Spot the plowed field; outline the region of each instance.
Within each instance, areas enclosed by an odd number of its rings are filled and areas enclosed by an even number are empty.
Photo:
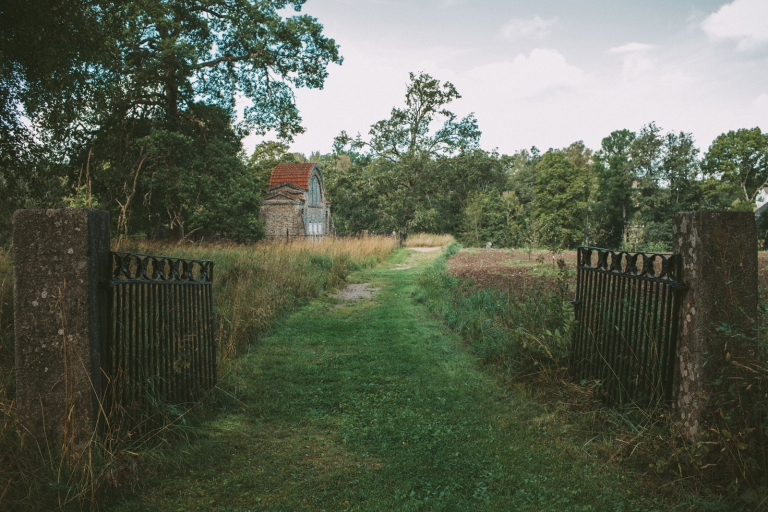
[[[472,279],[473,287],[490,287],[503,290],[514,289],[527,289],[533,286],[555,287],[557,270],[556,259],[562,259],[566,262],[569,273],[569,282],[572,294],[575,286],[576,251],[567,251],[556,254],[554,261],[551,252],[536,251],[529,255],[526,251],[520,250],[490,249],[463,249],[448,261],[449,272],[463,279]],[[761,298],[768,299],[768,252],[760,251],[758,255],[758,282]]]
[[[518,251],[499,249],[463,249],[448,261],[448,271],[464,280],[471,279],[473,286],[478,288],[489,287],[505,290],[512,289],[528,289],[535,286],[544,286],[556,289],[557,269],[556,259],[563,259],[567,265],[571,289],[575,285],[576,251],[568,251],[555,255],[554,261],[550,252],[537,251],[530,254],[522,250]]]

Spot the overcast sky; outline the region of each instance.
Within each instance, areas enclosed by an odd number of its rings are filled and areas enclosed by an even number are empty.
[[[345,60],[342,66],[331,65],[324,90],[297,91],[297,101],[307,132],[296,138],[291,150],[308,154],[313,151],[331,152],[333,138],[342,130],[366,133],[372,123],[388,117],[392,106],[402,106],[409,71],[425,71],[442,81],[452,81],[463,97],[449,106],[461,117],[474,111],[482,132],[481,147],[509,154],[534,145],[542,149],[562,147],[580,139],[595,150],[611,131],[625,128],[636,130],[653,121],[666,130],[691,132],[703,151],[718,134],[732,129],[758,127],[768,131],[768,0],[517,0],[308,0],[302,11],[315,17],[325,26],[324,34],[335,39]],[[245,142],[249,153],[260,138],[250,136]]]

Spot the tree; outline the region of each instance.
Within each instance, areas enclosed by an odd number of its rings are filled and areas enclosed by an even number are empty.
[[[61,197],[69,192],[62,187],[61,177],[66,167],[57,163],[65,160],[63,149],[68,139],[67,127],[72,124],[94,96],[94,91],[87,78],[109,58],[114,39],[112,34],[121,32],[104,17],[105,2],[90,0],[5,0],[0,8],[0,198],[0,242],[10,237],[11,213],[18,208],[61,206]]]
[[[405,156],[446,156],[479,148],[480,132],[473,114],[458,121],[455,114],[445,108],[447,104],[461,97],[451,82],[442,83],[425,73],[414,74],[409,72],[410,82],[407,86],[405,102],[406,108],[393,108],[389,119],[382,120],[372,125],[369,132],[370,140],[366,142],[359,134],[353,139],[344,131],[335,139],[335,147],[340,150],[349,144],[355,151],[366,148],[375,157],[398,161]],[[437,116],[444,118],[443,127],[431,134],[430,128]]]
[[[595,154],[594,172],[598,183],[596,194],[599,205],[598,214],[605,219],[607,232],[606,245],[617,248],[622,241],[627,242],[627,223],[633,212],[632,194],[633,174],[630,159],[630,148],[636,137],[635,133],[628,130],[613,131],[608,137],[602,139],[601,150]]]
[[[753,210],[755,202],[759,195],[768,184],[768,134],[763,134],[758,126],[752,129],[740,129],[722,134],[714,140],[706,155],[702,166],[706,176],[720,180],[725,183],[737,186],[740,191],[739,202],[743,203],[745,208]]]
[[[338,221],[337,226],[347,225],[351,230],[368,229],[385,232],[396,230],[422,230],[434,232],[457,232],[461,223],[461,217],[470,189],[498,187],[504,180],[504,168],[497,154],[479,150],[480,131],[472,114],[460,120],[445,107],[460,95],[452,84],[441,82],[424,73],[412,74],[406,90],[405,108],[392,108],[390,118],[373,124],[366,140],[359,135],[354,139],[343,131],[335,140],[334,155],[345,155],[353,164],[347,169],[333,169],[328,174],[328,188]],[[431,132],[431,125],[440,118],[444,121],[441,128]]]
[[[88,44],[72,46],[60,66],[42,66],[44,70],[54,69],[63,78],[50,87],[35,87],[35,77],[41,74],[26,56],[5,56],[12,42],[40,37],[32,23],[22,24],[19,34],[4,30],[2,73],[15,79],[14,86],[26,116],[33,121],[37,139],[63,149],[55,160],[65,163],[56,179],[73,191],[83,168],[94,169],[93,176],[105,181],[94,187],[109,195],[102,204],[118,213],[122,228],[128,229],[129,210],[142,206],[146,210],[162,210],[177,233],[194,217],[186,208],[192,187],[200,198],[208,194],[200,185],[215,176],[194,174],[211,172],[211,165],[189,165],[192,153],[205,160],[226,147],[236,152],[229,157],[238,157],[239,146],[224,142],[232,134],[239,139],[248,132],[263,133],[273,129],[286,142],[303,130],[292,90],[299,87],[321,88],[327,75],[327,65],[342,62],[336,43],[322,34],[322,25],[308,15],[283,18],[282,9],[300,10],[305,0],[141,0],[134,2],[99,2],[84,0],[34,0],[39,4],[64,6],[74,22],[75,41],[83,28],[96,34],[97,46],[87,53]],[[233,127],[236,96],[251,102],[245,109],[243,121]],[[229,124],[226,133],[216,136],[204,125],[226,119]],[[66,96],[70,88],[85,96],[85,102],[47,100]],[[47,115],[59,104],[73,107],[62,110],[65,115]],[[56,133],[66,133],[66,141],[53,141]],[[100,37],[99,26],[109,27]],[[62,93],[46,96],[48,89]],[[82,7],[86,14],[76,15]],[[197,148],[189,148],[192,139]]]
[[[579,170],[568,158],[564,152],[560,151],[549,150],[537,165],[535,214],[547,228],[543,231],[542,241],[548,246],[554,248],[572,248],[580,242],[583,235],[583,223],[582,212],[589,198],[586,180],[583,170]]]

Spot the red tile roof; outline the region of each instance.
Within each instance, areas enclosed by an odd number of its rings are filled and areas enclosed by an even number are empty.
[[[311,170],[317,164],[313,163],[281,163],[275,167],[270,178],[269,187],[278,185],[282,183],[291,183],[308,191],[308,183]]]

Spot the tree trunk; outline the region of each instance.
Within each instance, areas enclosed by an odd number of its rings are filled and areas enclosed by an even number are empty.
[[[624,247],[627,247],[628,241],[628,235],[627,218],[626,203],[622,203],[623,213],[623,239]]]

